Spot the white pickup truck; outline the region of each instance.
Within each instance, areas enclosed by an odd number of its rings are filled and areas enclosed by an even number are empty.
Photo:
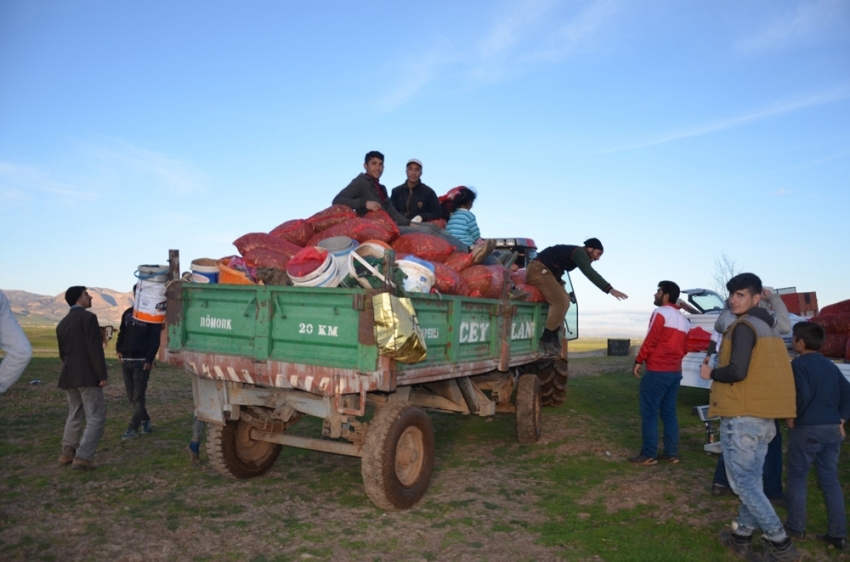
[[[724,298],[713,290],[699,288],[683,290],[680,297],[678,304],[691,322],[691,329],[700,327],[710,333],[714,331],[714,325],[724,306]],[[682,368],[683,378],[680,386],[710,389],[711,381],[702,379],[699,375],[699,369],[705,357],[705,352],[689,352],[683,359]],[[850,363],[836,361],[836,365],[845,377],[850,381]],[[807,319],[790,313],[791,326]],[[783,336],[787,346],[791,350],[791,334]],[[789,355],[794,356],[793,352]]]

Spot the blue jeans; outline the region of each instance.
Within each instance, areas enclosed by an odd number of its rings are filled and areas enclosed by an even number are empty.
[[[776,542],[784,540],[786,535],[780,520],[765,494],[762,485],[762,471],[769,443],[776,434],[775,420],[745,416],[737,417],[722,417],[720,423],[721,448],[725,463],[730,485],[741,501],[737,520],[738,528],[736,534],[749,537],[756,529],[760,527],[767,539]]]
[[[769,443],[763,467],[763,489],[766,496],[770,499],[778,499],[783,498],[782,481],[782,437],[778,421],[775,422],[776,428],[776,435]],[[723,455],[721,454],[718,460],[713,481],[714,483],[729,487]]]
[[[640,412],[642,419],[642,445],[641,454],[647,457],[656,458],[658,450],[658,421],[659,413],[664,426],[663,435],[664,453],[669,456],[677,456],[679,439],[678,430],[678,422],[676,412],[676,399],[682,376],[682,372],[664,372],[647,370],[641,379],[640,386]]]
[[[799,426],[789,430],[789,442],[787,480],[787,505],[788,513],[787,524],[790,529],[797,531],[805,531],[807,488],[807,477],[810,466],[815,464],[818,483],[823,493],[827,511],[828,523],[828,533],[831,537],[840,538],[846,537],[846,516],[842,490],[838,477],[838,464],[840,448],[843,441],[838,424]]]

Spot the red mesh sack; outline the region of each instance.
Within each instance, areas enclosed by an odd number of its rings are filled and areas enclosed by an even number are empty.
[[[328,252],[320,247],[308,246],[299,251],[289,262],[286,267],[286,271],[290,276],[299,277],[303,277],[319,268],[326,261]]]
[[[698,326],[691,329],[687,334],[686,347],[686,352],[703,352],[707,350],[709,346],[711,338],[711,333]]]
[[[469,287],[466,281],[462,278],[458,272],[442,263],[441,262],[430,262],[434,266],[435,280],[434,289],[443,294],[452,295],[466,295],[469,291]]]
[[[824,357],[837,358],[844,358],[847,349],[848,335],[841,333],[827,333],[823,345],[819,351]]]
[[[529,294],[531,296],[526,300],[529,302],[545,303],[546,301],[545,297],[538,287],[524,283],[518,283],[520,284],[515,284],[516,288]]]
[[[456,248],[445,240],[437,236],[423,233],[412,233],[399,236],[392,244],[393,249],[398,253],[412,254],[420,258],[430,261],[444,262],[448,256]]]
[[[502,275],[503,267],[495,266],[474,265],[460,272],[460,276],[466,281],[469,286],[471,291],[478,291],[483,298],[499,298],[501,294],[503,280]]]
[[[466,252],[452,252],[445,260],[443,263],[455,270],[456,272],[460,272],[473,265],[474,257],[472,253]]]
[[[447,225],[447,221],[444,219],[435,219],[430,221],[426,221],[428,224],[432,224],[443,230],[445,230]]]
[[[355,211],[346,205],[332,205],[332,206],[317,213],[306,219],[315,232],[319,232],[346,220],[357,216]]]
[[[380,210],[367,212],[363,218],[370,220],[379,224],[386,230],[392,234],[392,239],[397,238],[400,234],[398,227],[389,215],[384,210]]]
[[[514,285],[518,287],[519,285],[526,284],[526,269],[520,269],[519,270],[512,272],[510,276],[511,281]]]
[[[354,218],[335,225],[313,235],[308,242],[307,246],[314,246],[324,239],[336,236],[345,236],[353,239],[361,243],[370,240],[379,240],[383,242],[388,243],[393,239],[393,234],[385,229],[379,224],[373,221],[361,218]]]
[[[846,314],[850,315],[850,299],[833,304],[823,307],[819,312],[818,316],[824,315],[841,314]]]
[[[233,242],[241,255],[245,256],[246,252],[255,249],[266,249],[290,258],[300,251],[302,248],[288,241],[266,233],[249,233],[239,238]]]
[[[837,333],[846,334],[850,334],[850,300],[846,300],[825,307],[820,310],[819,314],[812,318],[811,321],[821,324],[828,334]]]
[[[243,256],[246,264],[251,267],[257,267],[274,268],[285,271],[290,258],[276,252],[263,248],[256,248],[246,252]]]
[[[269,233],[272,235],[281,238],[301,247],[306,246],[308,241],[314,234],[312,226],[305,220],[301,219],[297,219],[284,222]]]

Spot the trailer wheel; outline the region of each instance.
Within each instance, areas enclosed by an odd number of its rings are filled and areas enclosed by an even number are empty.
[[[228,420],[224,426],[216,424],[209,424],[206,443],[207,453],[211,463],[218,473],[224,476],[239,479],[247,479],[262,475],[274,464],[282,449],[282,445],[261,441],[254,440],[249,436],[252,426],[241,420]]]
[[[426,413],[421,408],[408,404],[388,404],[378,409],[369,425],[364,441],[361,471],[366,492],[375,505],[383,509],[395,511],[410,508],[422,498],[429,485],[434,463],[434,435],[431,423]]]
[[[540,383],[538,377],[533,374],[527,374],[520,377],[516,397],[516,412],[517,434],[518,441],[522,444],[534,444],[540,439],[542,432]]]
[[[538,363],[537,372],[541,385],[541,400],[542,406],[552,406],[557,407],[563,405],[566,400],[566,392],[568,377],[568,362],[559,358],[552,361],[543,361]]]

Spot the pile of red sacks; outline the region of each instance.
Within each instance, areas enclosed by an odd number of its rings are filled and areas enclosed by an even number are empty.
[[[824,357],[841,358],[850,362],[850,299],[820,309],[820,313],[810,320],[822,325],[826,332],[826,339],[820,351]]]
[[[441,237],[422,233],[400,235],[398,228],[385,211],[370,211],[363,217],[358,217],[354,210],[344,205],[334,205],[306,219],[298,219],[285,222],[268,233],[249,233],[236,240],[234,244],[248,266],[285,270],[288,263],[302,248],[314,246],[324,239],[337,236],[346,236],[359,242],[378,241],[390,245],[396,253],[396,258],[401,259],[406,255],[413,255],[434,265],[435,283],[432,291],[450,295],[490,298],[500,298],[506,270],[500,265],[487,266],[474,265],[472,253],[455,251],[455,247]],[[525,283],[525,273],[523,269],[510,275],[515,287],[531,295],[527,300],[534,302],[546,302],[540,290]]]

